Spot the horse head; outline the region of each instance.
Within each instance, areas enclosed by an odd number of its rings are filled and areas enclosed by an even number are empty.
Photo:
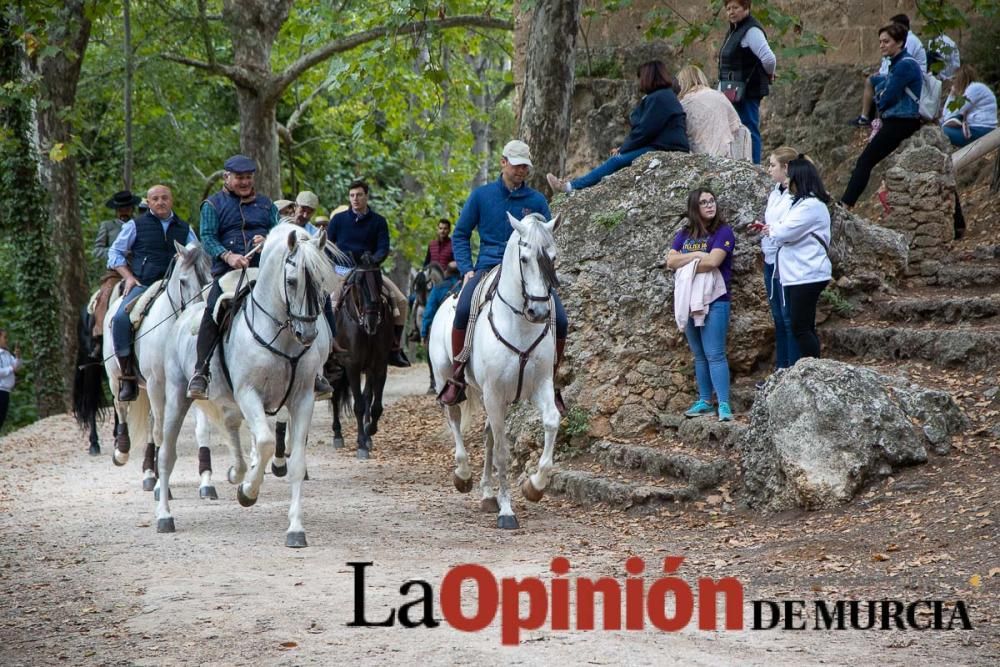
[[[353,273],[355,306],[357,310],[359,323],[363,331],[369,336],[374,336],[377,332],[383,318],[382,283],[382,273],[379,265],[365,256],[359,260]]]
[[[414,277],[411,282],[410,291],[415,297],[418,304],[422,306],[426,306],[427,297],[431,287],[432,287],[428,270],[420,270]]]
[[[182,309],[191,303],[199,301],[203,298],[203,290],[206,285],[211,282],[210,259],[199,242],[193,242],[185,246],[175,241],[175,248],[177,252],[169,278],[167,288],[171,298],[177,302],[177,306]]]
[[[520,220],[508,213],[508,219],[514,230],[507,244],[503,261],[502,278],[507,281],[520,281],[521,309],[513,308],[531,323],[542,323],[551,316],[550,291],[560,285],[554,268],[557,250],[553,234],[560,221],[559,215],[547,222],[541,214],[533,213]]]

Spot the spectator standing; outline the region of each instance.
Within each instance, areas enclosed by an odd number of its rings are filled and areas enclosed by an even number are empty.
[[[0,328],[0,431],[3,427],[9,410],[10,395],[14,388],[16,379],[15,375],[20,369],[22,363],[19,348],[15,346],[12,354],[8,349],[8,338],[6,330]]]

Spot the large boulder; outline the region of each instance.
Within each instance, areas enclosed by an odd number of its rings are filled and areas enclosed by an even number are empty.
[[[741,456],[744,501],[755,509],[778,511],[793,508],[817,509],[831,507],[849,501],[861,488],[901,467],[926,462],[929,448],[941,454],[948,450],[950,436],[966,427],[967,421],[949,394],[908,384],[905,379],[885,376],[869,369],[830,360],[804,359],[788,370],[772,376],[752,406],[750,426],[738,444]]]

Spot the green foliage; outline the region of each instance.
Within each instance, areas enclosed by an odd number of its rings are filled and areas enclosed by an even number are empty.
[[[970,37],[961,53],[962,62],[974,65],[982,82],[987,84],[994,91],[1000,90],[1000,17],[995,16],[991,18],[983,18],[977,21],[971,26]]]
[[[589,430],[589,413],[584,409],[578,406],[574,406],[568,410],[562,422],[562,430],[564,434],[570,437],[582,436],[587,434]]]
[[[588,53],[582,63],[578,58],[575,68],[575,76],[579,78],[587,77],[598,78],[621,79],[624,75],[621,62],[612,56],[608,56],[592,59]]]
[[[842,317],[849,317],[853,315],[855,311],[855,306],[848,301],[840,292],[836,287],[827,287],[820,295],[823,300],[830,305],[834,313]]]
[[[609,230],[613,229],[623,222],[625,218],[625,211],[603,211],[596,214],[592,219],[595,223],[600,225]]]

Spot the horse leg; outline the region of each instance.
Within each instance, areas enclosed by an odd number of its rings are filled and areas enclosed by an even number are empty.
[[[153,491],[156,481],[156,475],[155,470],[157,454],[155,444],[151,442],[146,445],[142,467],[143,475],[142,487],[144,491]]]
[[[499,513],[499,505],[496,498],[495,483],[494,458],[494,442],[492,430],[488,424],[484,434],[484,464],[481,485],[482,497],[480,507],[482,512],[495,513]]]
[[[307,546],[306,537],[302,521],[301,501],[302,497],[302,483],[306,478],[306,440],[314,406],[311,393],[307,397],[298,399],[293,406],[289,406],[290,421],[288,434],[291,445],[291,451],[288,464],[291,490],[291,499],[288,513],[289,525],[286,534],[286,546],[292,548],[302,548]]]
[[[257,503],[264,473],[264,464],[272,459],[274,452],[275,440],[262,405],[253,397],[248,397],[244,395],[239,396],[239,403],[253,439],[256,456],[252,461],[247,477],[237,488],[237,498],[242,507],[249,507]]]
[[[433,364],[429,354],[427,356],[427,361],[429,372],[430,379],[429,388],[427,393],[430,395],[436,395],[436,385]]]
[[[232,457],[235,463],[229,469],[227,473],[227,480],[232,484],[240,484],[244,479],[247,471],[247,467],[240,442],[240,434],[241,416],[238,411],[225,412],[223,419],[226,432],[228,437],[227,442]]]
[[[507,478],[509,458],[509,448],[505,433],[505,421],[507,405],[503,397],[498,395],[494,392],[488,393],[484,391],[483,397],[490,429],[492,430],[494,443],[494,456],[498,489],[497,500],[499,507],[499,513],[497,517],[497,527],[501,529],[516,529],[520,527],[512,506],[512,500]]]
[[[120,402],[116,400],[114,402],[116,416],[115,431],[115,449],[112,456],[113,463],[117,466],[124,466],[128,461],[131,443],[127,421],[128,403]]]
[[[361,459],[365,459],[369,458],[368,438],[366,434],[366,427],[365,420],[368,410],[368,406],[361,388],[361,381],[360,372],[351,376],[351,386],[354,402],[353,407],[357,424],[357,458]]]
[[[342,425],[340,420],[341,406],[341,394],[344,390],[339,384],[335,386],[335,392],[332,400],[333,414],[333,421],[332,426],[334,435],[332,445],[334,449],[339,449],[344,447],[344,442],[342,432]]]
[[[464,444],[464,439],[461,427],[461,406],[445,406],[447,420],[455,442],[454,454],[456,467],[453,476],[453,484],[460,493],[467,493],[471,491],[473,483],[468,454]]]
[[[554,401],[554,391],[549,380],[542,383],[535,395],[535,403],[541,414],[545,434],[543,451],[539,461],[537,473],[525,478],[521,485],[522,495],[531,502],[538,502],[542,497],[550,479],[553,467],[554,446],[560,421],[560,415]]]
[[[89,449],[89,454],[92,456],[98,456],[101,452],[98,433],[96,414],[92,414],[89,418],[89,427],[90,431],[89,440],[90,444]]]
[[[199,498],[217,500],[218,496],[217,491],[212,483],[211,442],[211,427],[208,419],[199,409],[196,413],[196,440],[199,444],[198,453],[199,466],[198,471],[200,479],[199,492]]]
[[[277,421],[275,428],[275,437],[276,441],[274,458],[271,463],[271,468],[272,474],[276,477],[284,477],[288,471],[286,460],[286,449],[285,444],[287,428],[287,423],[282,421]]]
[[[172,498],[169,485],[169,481],[176,459],[176,441],[184,419],[191,403],[182,390],[173,392],[172,403],[168,405],[164,412],[163,439],[157,456],[159,477],[158,485],[157,510],[157,533],[170,533],[175,532],[175,524],[169,508],[169,502]]]
[[[383,412],[383,397],[384,389],[387,378],[387,370],[383,370],[373,378],[373,385],[370,417],[367,430],[367,436],[374,436],[378,430],[378,422]],[[370,446],[374,444],[370,442]]]

